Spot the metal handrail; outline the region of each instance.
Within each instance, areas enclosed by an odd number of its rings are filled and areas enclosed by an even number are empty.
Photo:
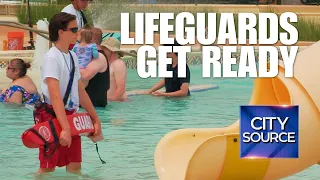
[[[50,34],[46,31],[40,30],[31,28],[20,23],[12,21],[0,21],[0,26],[5,26],[17,28],[22,29],[28,30],[33,32],[41,36],[49,41],[49,47],[52,47],[52,42],[50,41],[48,36],[44,35],[45,34]],[[131,52],[129,52],[123,51],[124,54],[127,55],[134,57],[137,57],[135,53]]]
[[[29,27],[21,23],[13,21],[0,21],[0,23],[8,23],[15,24],[19,26],[22,26]],[[34,29],[40,32],[45,34],[49,34],[49,32],[47,31],[40,30],[38,29]]]
[[[0,22],[0,26],[5,26],[17,28],[31,31],[39,35],[48,40],[49,40],[49,37],[43,34],[48,34],[48,32],[36,29],[31,28],[23,25],[18,25],[15,23],[3,23],[1,20]]]

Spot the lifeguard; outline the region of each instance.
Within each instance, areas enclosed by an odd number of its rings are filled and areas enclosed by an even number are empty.
[[[35,134],[40,133],[39,137],[44,138],[43,143],[53,140],[49,133],[52,133],[54,143],[48,143],[48,146],[39,146],[39,155],[40,167],[37,173],[44,173],[53,172],[56,167],[61,167],[66,166],[67,171],[73,173],[81,173],[82,154],[81,143],[81,138],[79,135],[83,131],[78,131],[76,127],[81,126],[82,121],[76,120],[79,124],[74,125],[74,123],[70,124],[70,119],[73,123],[73,118],[81,116],[81,114],[77,114],[80,104],[91,118],[94,129],[89,131],[86,128],[85,132],[93,132],[91,139],[95,141],[96,137],[101,137],[101,122],[84,88],[80,79],[80,73],[77,55],[73,52],[68,50],[70,44],[75,43],[77,36],[77,28],[76,16],[62,12],[53,16],[50,21],[49,28],[49,38],[55,45],[45,54],[41,68],[41,89],[43,93],[43,101],[35,106],[34,114],[34,118],[36,126],[32,130]],[[39,144],[38,142],[26,145],[34,146]],[[30,135],[28,132],[24,136]]]

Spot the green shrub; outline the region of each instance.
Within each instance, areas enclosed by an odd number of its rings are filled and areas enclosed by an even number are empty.
[[[319,17],[315,18],[306,18],[300,17],[302,18],[298,18],[298,23],[294,23],[293,25],[297,28],[299,35],[299,40],[306,41],[319,41],[320,39],[320,26],[319,21],[320,23],[320,19]]]
[[[51,17],[62,10],[64,6],[50,5],[45,6],[43,5],[30,5],[30,9],[31,19],[32,24],[36,24],[37,21],[44,18],[47,18],[48,21],[50,21]],[[27,24],[28,22],[28,10],[26,5],[23,5],[17,15],[20,23]]]
[[[58,5],[52,4],[50,5],[30,5],[30,9],[31,19],[32,24],[36,24],[38,20],[41,20],[45,18],[49,21],[53,15],[59,13],[67,4]],[[25,5],[21,6],[20,10],[17,14],[18,21],[23,24],[28,24],[28,12],[27,7],[28,6]],[[89,11],[85,11],[86,16],[90,25],[92,25],[92,20],[91,15]]]

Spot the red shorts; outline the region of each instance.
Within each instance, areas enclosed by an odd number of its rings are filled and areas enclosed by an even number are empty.
[[[72,143],[70,147],[58,145],[58,146],[52,156],[48,158],[44,156],[44,147],[39,147],[39,151],[40,168],[55,168],[56,166],[61,167],[65,166],[72,162],[77,163],[81,163],[82,161],[81,141],[81,137],[79,136],[76,136],[72,137]],[[51,153],[54,147],[54,144],[50,144],[48,151],[46,153],[47,155]]]
[[[55,150],[55,144],[50,144],[48,149],[47,150],[45,154],[44,150],[44,147],[40,147],[39,150],[39,154],[40,168],[55,168],[56,166],[61,167],[65,166],[72,162],[79,163],[83,162],[82,161],[82,154],[81,141],[81,137],[79,136],[73,136],[72,139],[72,143],[69,149],[67,146],[62,146],[58,144]],[[37,110],[36,111],[36,115],[34,115],[38,120],[36,123],[47,121],[54,118],[51,114],[47,113],[47,111],[43,110],[46,108],[42,108]],[[72,111],[67,111],[66,109],[66,114],[69,115],[75,113]],[[52,109],[52,106],[48,105],[46,106],[50,109]],[[44,155],[51,155],[51,156],[48,157]],[[52,155],[50,154],[54,151]]]

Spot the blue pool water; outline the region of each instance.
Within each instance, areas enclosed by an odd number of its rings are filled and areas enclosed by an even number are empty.
[[[100,161],[96,152],[95,147],[87,138],[83,138],[83,172],[87,176],[80,178],[65,172],[64,168],[57,169],[55,173],[46,176],[42,179],[83,179],[116,180],[156,180],[157,178],[154,168],[153,156],[156,145],[163,136],[170,131],[182,128],[212,128],[228,126],[238,119],[239,115],[239,105],[244,105],[248,104],[251,94],[253,82],[252,79],[246,78],[202,78],[201,66],[190,66],[192,75],[191,80],[191,84],[206,84],[211,83],[220,85],[219,89],[203,92],[193,93],[191,97],[178,100],[158,97],[144,96],[133,96],[129,102],[121,103],[110,103],[108,107],[104,109],[96,109],[102,121],[103,132],[106,139],[99,143],[99,150],[102,157],[107,163],[103,165]],[[22,108],[12,105],[8,105],[0,104],[0,154],[0,176],[3,179],[12,179],[16,180],[25,179],[35,179],[34,172],[38,169],[37,150],[24,147],[21,142],[20,137],[23,131],[33,125],[33,121],[31,111],[27,108]],[[159,79],[141,79],[133,69],[129,69],[127,90],[140,89],[147,89],[153,86]],[[316,165],[292,177],[286,178],[291,180],[298,179],[320,179],[320,174],[317,165]]]

